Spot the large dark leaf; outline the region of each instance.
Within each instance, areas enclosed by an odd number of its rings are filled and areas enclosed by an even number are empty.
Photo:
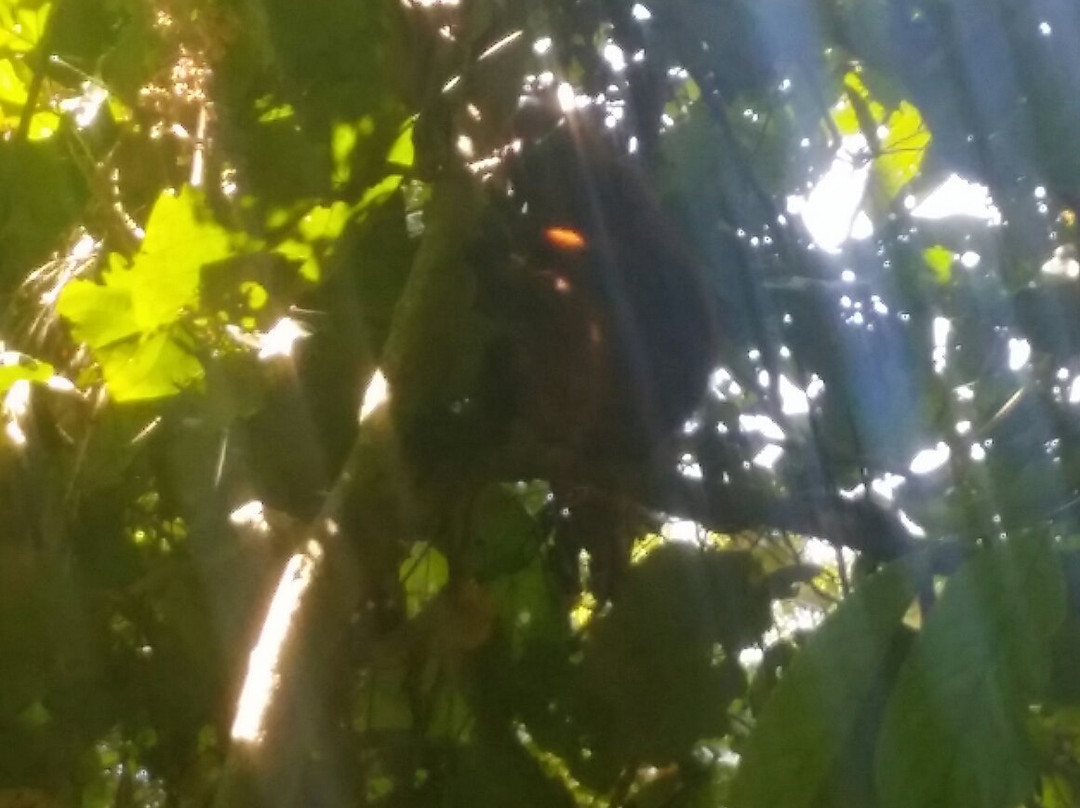
[[[900,674],[885,715],[877,756],[877,781],[883,808],[930,808],[962,805],[974,808],[1003,808],[1019,804],[1035,788],[1035,756],[1025,729],[1025,708],[1046,682],[1050,671],[1050,640],[1065,616],[1065,596],[1059,559],[1047,538],[1026,534],[973,558],[955,575],[916,642]]]
[[[743,761],[733,785],[731,804],[737,808],[804,808],[810,804],[854,731],[859,708],[890,648],[896,625],[914,598],[922,557],[897,561],[867,581],[813,635],[785,673],[767,705],[744,753]]]

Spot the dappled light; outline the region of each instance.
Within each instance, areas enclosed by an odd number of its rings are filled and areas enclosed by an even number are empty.
[[[1068,808],[1080,802],[1080,278],[1080,16],[1070,1],[848,0],[315,0],[305,3],[198,0],[0,0],[0,805],[142,806],[670,808]]]

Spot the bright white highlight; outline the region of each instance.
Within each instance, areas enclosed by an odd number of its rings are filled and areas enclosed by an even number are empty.
[[[786,376],[781,375],[779,379],[779,390],[781,401],[781,409],[784,415],[801,415],[808,414],[810,410],[809,399],[806,393],[795,385]]]
[[[837,253],[849,238],[866,238],[872,234],[872,224],[864,212],[860,211],[871,169],[870,163],[855,165],[850,156],[866,148],[866,141],[861,135],[845,138],[843,152],[835,158],[830,168],[806,196],[793,195],[787,198],[787,212],[802,217],[805,226],[818,247],[830,253]]]
[[[1031,353],[1031,344],[1025,339],[1010,338],[1008,341],[1008,366],[1011,371],[1019,371],[1027,365],[1030,359]]]
[[[1073,248],[1069,247],[1057,247],[1052,257],[1042,264],[1041,270],[1044,274],[1073,279],[1080,278],[1080,264],[1075,256]]]
[[[755,432],[772,441],[785,441],[786,435],[781,427],[768,416],[759,414],[744,414],[739,416],[740,427],[747,432]]]
[[[229,521],[233,526],[247,528],[256,533],[264,535],[270,532],[270,526],[265,517],[265,509],[263,503],[258,500],[251,500],[235,508],[229,515]]]
[[[906,481],[905,477],[895,474],[887,473],[872,480],[870,486],[872,492],[886,501],[891,502],[895,500],[895,493]]]
[[[390,399],[390,391],[389,384],[381,369],[377,369],[372,376],[365,391],[357,420],[362,423]]]
[[[60,110],[73,116],[76,126],[81,129],[88,127],[93,123],[102,107],[108,99],[109,94],[105,87],[93,81],[84,81],[81,86],[82,95],[62,100],[58,104]]]
[[[897,515],[901,524],[908,532],[912,537],[919,538],[925,538],[927,534],[921,526],[915,522],[902,510],[898,510]]]
[[[947,365],[948,343],[948,337],[951,331],[951,322],[946,318],[938,316],[933,319],[933,342],[932,359],[934,372],[939,375],[943,373]]]
[[[1067,399],[1070,404],[1075,404],[1080,403],[1080,375],[1079,377],[1074,378],[1069,387]]]
[[[273,597],[258,640],[250,654],[247,675],[239,698],[231,735],[234,740],[256,744],[262,740],[263,724],[267,709],[278,685],[281,652],[304,594],[310,586],[323,555],[323,548],[316,540],[309,540],[304,552],[293,555],[287,563]]]
[[[956,216],[966,216],[978,219],[993,225],[999,225],[1003,222],[1000,212],[993,203],[986,186],[968,181],[953,173],[920,202],[912,206],[911,215],[915,218],[932,219],[941,219]]]
[[[781,446],[774,444],[768,444],[759,451],[757,455],[753,458],[752,463],[757,466],[766,470],[772,470],[783,455],[784,451]]]
[[[518,39],[523,35],[523,31],[518,29],[505,36],[498,40],[487,48],[477,57],[477,61],[483,60],[495,55],[507,47]]]
[[[930,473],[942,467],[949,459],[951,452],[947,444],[939,442],[935,447],[918,452],[912,460],[909,467],[911,473],[919,475]]]
[[[575,109],[576,103],[576,97],[572,86],[568,83],[562,81],[557,88],[556,94],[560,107],[563,112],[569,112]]]
[[[626,67],[626,60],[623,50],[616,44],[609,42],[603,47],[602,56],[616,73],[624,71]]]
[[[18,448],[27,445],[28,439],[22,425],[29,411],[32,384],[26,379],[18,379],[11,386],[4,397],[0,409],[0,414],[4,422],[4,432],[9,442]]]
[[[701,529],[697,523],[687,520],[670,520],[661,526],[660,533],[667,541],[687,543],[696,543],[700,537]]]
[[[297,342],[310,334],[302,324],[291,318],[283,317],[268,332],[257,336],[258,350],[258,358],[263,360],[275,357],[291,357]]]

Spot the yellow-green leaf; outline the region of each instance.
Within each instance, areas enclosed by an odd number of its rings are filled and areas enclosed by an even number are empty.
[[[387,161],[394,166],[406,169],[413,167],[415,157],[415,152],[413,140],[413,135],[415,116],[410,116],[403,125],[397,138],[388,152]]]
[[[938,283],[943,284],[949,283],[951,279],[954,254],[951,250],[939,245],[935,245],[923,251],[924,261],[931,270]]]
[[[128,272],[114,269],[105,274],[104,285],[81,279],[74,280],[65,285],[57,301],[57,312],[68,322],[74,339],[86,344],[93,352],[139,334],[140,328],[134,313],[131,290],[131,278]]]
[[[343,202],[338,201],[326,206],[314,206],[301,220],[299,226],[300,235],[305,241],[312,242],[320,240],[332,240],[337,238],[343,230],[349,218],[350,212],[348,206]]]
[[[410,618],[416,616],[431,599],[435,597],[448,581],[449,569],[447,560],[441,552],[426,542],[419,542],[414,545],[410,554],[401,564],[399,570],[399,578],[406,593],[406,612]]]
[[[48,363],[15,351],[5,351],[0,354],[0,394],[6,393],[15,382],[22,380],[41,383],[47,382],[54,377],[54,367]]]
[[[196,357],[181,344],[170,330],[165,330],[137,339],[125,340],[98,351],[96,355],[101,365],[109,391],[115,402],[125,402],[159,399],[174,395],[184,387],[203,377],[203,367]]]
[[[12,53],[26,53],[33,50],[41,40],[52,8],[52,3],[44,3],[36,8],[18,7],[17,4],[0,4],[0,50]]]
[[[155,204],[146,227],[146,236],[132,266],[132,297],[136,317],[142,330],[149,331],[175,321],[185,308],[197,304],[202,266],[228,258],[232,251],[228,232],[212,220],[200,191],[186,186],[177,196],[167,191],[161,194]]]
[[[400,187],[403,177],[399,174],[390,174],[377,183],[366,190],[356,208],[356,214],[364,214],[374,206],[382,203],[388,198]]]
[[[27,99],[27,84],[19,74],[13,62],[9,59],[0,59],[0,103],[8,104],[19,107],[25,104]]]
[[[297,262],[301,265],[298,271],[303,279],[312,282],[317,282],[321,276],[319,264],[312,245],[306,242],[295,239],[285,239],[273,249],[288,260]]]
[[[886,124],[888,131],[882,142],[882,152],[875,166],[878,177],[888,197],[893,198],[913,179],[918,175],[931,140],[931,133],[925,125],[918,109],[904,100],[888,118]]]

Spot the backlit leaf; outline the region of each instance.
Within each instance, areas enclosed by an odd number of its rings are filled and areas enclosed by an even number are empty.
[[[6,393],[16,381],[22,380],[41,383],[49,381],[54,376],[54,369],[49,363],[40,361],[24,354],[12,351],[5,351],[0,354],[0,395]]]
[[[203,376],[203,367],[197,358],[169,331],[161,331],[140,338],[128,339],[99,350],[96,354],[112,397],[119,402],[161,399],[174,395],[185,387]]]
[[[426,542],[419,542],[414,545],[410,554],[401,564],[399,570],[399,578],[406,593],[406,612],[410,618],[415,617],[445,586],[449,577],[449,569],[446,557],[438,550]]]
[[[204,265],[224,259],[231,254],[229,234],[212,219],[200,192],[187,185],[178,195],[166,192],[159,197],[147,222],[145,239],[131,269],[133,305],[140,328],[149,330],[175,321],[183,309],[197,304],[201,269]]]
[[[954,256],[953,251],[938,245],[923,250],[923,257],[926,264],[932,271],[936,280],[943,285],[951,280],[951,272]]]
[[[931,133],[925,125],[918,108],[903,100],[897,109],[890,114],[886,122],[888,132],[882,141],[882,152],[875,164],[876,173],[888,197],[893,198],[913,179],[918,175],[931,140]]]

